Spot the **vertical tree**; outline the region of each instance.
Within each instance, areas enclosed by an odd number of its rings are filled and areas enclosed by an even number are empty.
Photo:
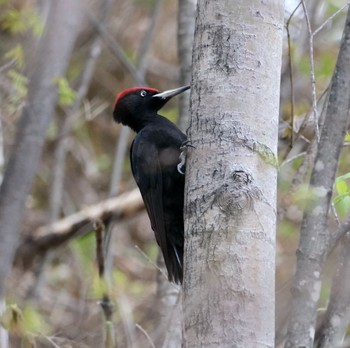
[[[185,242],[184,319],[185,336],[184,347],[197,347],[199,342],[205,342],[205,347],[274,347],[274,308],[276,193],[276,163],[280,73],[282,45],[283,19],[283,1],[274,0],[268,3],[242,0],[234,2],[198,0],[193,56],[191,118],[188,136],[194,147],[187,150],[188,164],[186,175]]]
[[[0,297],[2,297],[4,289],[4,279],[10,268],[19,235],[19,229],[25,206],[25,200],[30,191],[38,166],[47,128],[52,118],[58,95],[58,91],[55,78],[63,76],[66,72],[77,35],[80,28],[81,16],[83,12],[81,1],[62,0],[51,4],[48,25],[37,52],[36,66],[29,86],[27,102],[17,128],[17,132],[14,149],[6,169],[0,193]]]
[[[305,211],[301,228],[301,233],[297,256],[297,268],[292,290],[292,302],[286,347],[311,347],[314,340],[317,311],[317,307],[321,289],[321,275],[329,252],[334,244],[334,235],[329,234],[328,223],[334,182],[340,154],[343,145],[345,133],[349,125],[350,91],[349,81],[350,77],[350,10],[346,21],[337,62],[331,83],[325,119],[321,130],[320,139],[317,146],[317,152],[310,180],[310,194],[316,198],[314,203]],[[341,316],[338,316],[340,322]]]

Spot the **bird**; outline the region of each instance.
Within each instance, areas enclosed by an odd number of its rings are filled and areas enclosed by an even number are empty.
[[[146,87],[135,87],[127,89],[119,93],[115,101],[113,115],[115,121],[129,127],[137,133],[130,148],[130,158],[132,174],[138,186],[146,208],[156,240],[162,252],[168,274],[168,281],[182,285],[183,277],[184,231],[183,209],[184,205],[185,169],[182,147],[187,141],[186,135],[173,123],[158,112],[171,98],[188,90],[191,86],[184,86],[162,92],[154,88]]]

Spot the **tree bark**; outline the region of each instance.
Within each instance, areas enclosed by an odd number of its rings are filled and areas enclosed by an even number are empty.
[[[179,0],[178,19],[178,29],[177,33],[178,39],[178,54],[180,65],[180,85],[182,86],[190,84],[192,63],[192,51],[194,34],[195,24],[195,17],[197,0]],[[190,101],[187,95],[183,94],[179,94],[179,119],[178,124],[180,129],[185,132],[188,126],[189,118],[189,109]]]
[[[188,137],[195,148],[188,148],[187,153],[185,208],[184,343],[184,347],[274,347],[274,310],[276,195],[276,164],[280,77],[283,24],[283,1],[272,1],[268,2],[239,0],[234,2],[198,0],[196,26],[194,42],[191,105],[191,119]]]
[[[350,321],[350,235],[346,235],[343,240],[336,270],[334,275],[331,294],[324,321],[322,325],[316,334],[317,340],[317,348],[327,348],[342,347],[344,338]]]
[[[80,26],[83,2],[79,0],[72,1],[68,0],[62,0],[51,3],[48,25],[37,53],[37,64],[29,86],[27,103],[18,125],[14,148],[5,172],[3,183],[0,190],[0,298],[3,296],[5,278],[10,269],[19,235],[20,224],[25,207],[25,200],[30,191],[38,166],[47,128],[52,118],[58,94],[54,79],[65,74]]]
[[[330,239],[328,228],[328,216],[336,172],[340,153],[343,143],[346,130],[349,124],[350,96],[350,87],[349,83],[350,77],[350,10],[347,17],[337,62],[331,85],[325,120],[321,133],[314,166],[310,180],[310,194],[316,198],[313,205],[308,207],[304,214],[299,245],[297,253],[297,268],[292,290],[292,300],[287,339],[285,347],[289,348],[296,347],[312,347],[314,338],[317,309],[321,286],[321,274],[328,251]]]

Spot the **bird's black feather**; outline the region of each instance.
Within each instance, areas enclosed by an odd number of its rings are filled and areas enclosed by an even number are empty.
[[[158,109],[162,107],[172,96],[170,90],[170,97],[161,94],[159,99],[156,90],[141,87],[122,92],[116,101],[114,112],[114,119],[134,129],[137,133],[130,150],[130,156],[132,172],[142,196],[155,234],[156,240],[162,251],[167,269],[169,280],[182,284],[183,274],[184,223],[183,218],[184,190],[184,175],[178,171],[177,166],[180,162],[179,156],[181,152],[180,147],[187,137],[173,123],[157,113]],[[176,89],[174,95],[181,92]],[[182,91],[189,88],[182,88]]]

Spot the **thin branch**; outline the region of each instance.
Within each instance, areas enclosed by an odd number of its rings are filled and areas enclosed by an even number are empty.
[[[339,9],[332,15],[325,20],[327,21],[325,21],[314,31],[312,35],[315,36],[331,21],[341,12],[347,7],[350,5],[350,2],[348,2],[348,3]]]
[[[309,35],[309,50],[310,72],[310,76],[312,92],[312,105],[314,120],[314,124],[317,142],[319,141],[320,136],[319,131],[318,118],[317,101],[316,84],[314,64],[314,58],[313,35],[310,21],[308,13],[305,2],[305,0],[301,0],[304,11],[308,31]]]
[[[105,26],[100,23],[91,13],[88,13],[88,16],[91,22],[92,23],[102,39],[110,50],[118,59],[122,64],[129,72],[135,81],[140,85],[145,85],[145,81],[143,77],[129,60],[123,50],[120,46],[114,39],[108,31]]]
[[[290,97],[291,109],[291,113],[290,117],[291,121],[290,123],[291,131],[291,147],[293,147],[294,143],[294,105],[295,101],[294,94],[294,89],[293,68],[292,60],[291,43],[291,39],[290,35],[289,26],[294,15],[297,10],[300,7],[301,3],[300,1],[299,3],[293,11],[288,19],[286,23],[286,27],[288,43],[288,61],[290,80],[290,85],[291,93]]]
[[[281,168],[297,159],[306,155],[307,155],[307,152],[305,151],[303,152],[302,152],[298,154],[296,154],[296,155],[286,159],[280,166],[280,168]]]
[[[135,249],[153,266],[156,269],[167,279],[168,279],[167,275],[164,270],[165,269],[160,268],[154,261],[150,259],[148,255],[142,250],[138,247],[140,246],[135,245]]]
[[[135,326],[137,328],[143,333],[149,343],[152,348],[155,348],[155,346],[151,338],[145,329],[142,328],[142,326],[136,323]]]
[[[112,322],[112,317],[114,310],[114,306],[110,298],[109,291],[110,293],[108,286],[102,296],[102,298],[99,302],[103,312],[104,316],[104,325],[105,331],[104,340],[104,348],[111,348],[115,347],[115,331]],[[98,220],[93,223],[94,227],[96,240],[96,255],[100,280],[104,281],[105,272],[104,271],[104,264],[105,266],[103,247],[103,235],[105,232],[105,228],[104,223],[100,220]]]
[[[339,226],[335,232],[331,235],[328,244],[328,248],[327,253],[329,254],[335,247],[342,238],[349,232],[350,232],[350,218],[347,222]]]

